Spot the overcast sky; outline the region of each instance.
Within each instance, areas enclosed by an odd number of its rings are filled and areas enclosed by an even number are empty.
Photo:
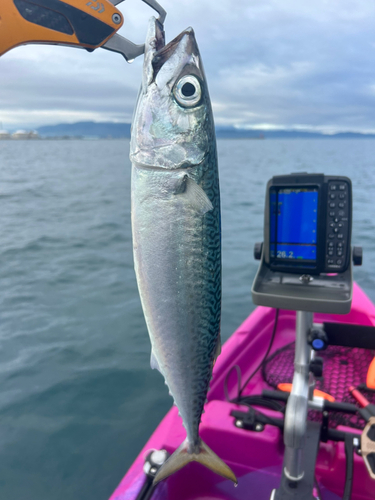
[[[375,2],[366,0],[160,0],[168,13],[165,25],[167,42],[189,25],[194,28],[204,64],[217,124],[254,128],[298,128],[330,132],[350,130],[375,132]],[[83,50],[53,46],[29,45],[12,50],[0,58],[0,128],[35,128],[41,125],[85,120],[130,122],[137,92],[141,80],[142,58],[138,58],[133,64],[129,64],[119,55],[100,49],[90,53]],[[125,23],[120,33],[138,43],[143,43],[149,18],[154,12],[140,0],[127,0],[118,6],[125,16]]]

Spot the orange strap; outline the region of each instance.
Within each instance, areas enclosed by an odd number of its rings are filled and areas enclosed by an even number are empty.
[[[322,391],[315,389],[314,392],[314,396],[320,397],[331,402],[332,402],[336,401],[334,397]],[[280,390],[286,392],[291,392],[292,388],[292,384],[288,383],[281,383],[276,387]]]
[[[366,382],[367,387],[371,389],[375,389],[375,356],[371,363],[368,370]]]

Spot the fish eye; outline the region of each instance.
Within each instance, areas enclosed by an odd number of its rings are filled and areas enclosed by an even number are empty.
[[[188,75],[190,76],[185,76],[180,79],[175,87],[174,94],[176,99],[178,103],[185,107],[192,107],[196,105],[200,100],[202,95],[201,86],[199,81],[194,75]]]

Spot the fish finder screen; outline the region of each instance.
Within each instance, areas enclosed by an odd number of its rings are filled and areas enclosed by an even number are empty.
[[[271,189],[270,196],[270,255],[272,259],[288,259],[310,261],[316,261],[317,255],[317,222],[318,200],[319,193],[317,187],[309,187],[305,188],[287,188]]]

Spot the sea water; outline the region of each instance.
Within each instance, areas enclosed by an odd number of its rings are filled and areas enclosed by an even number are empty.
[[[0,141],[0,498],[10,500],[102,500],[109,497],[153,430],[172,403],[160,374],[149,367],[150,346],[138,296],[133,267],[130,219],[130,185],[129,140],[70,141]],[[274,175],[305,171],[348,176],[352,179],[354,196],[353,244],[364,246],[364,266],[354,269],[354,278],[375,302],[375,140],[317,140],[222,140],[218,142],[222,205],[223,245],[223,287],[222,338],[226,340],[252,310],[251,286],[258,264],[253,258],[253,243],[263,240],[263,216],[266,181]]]

